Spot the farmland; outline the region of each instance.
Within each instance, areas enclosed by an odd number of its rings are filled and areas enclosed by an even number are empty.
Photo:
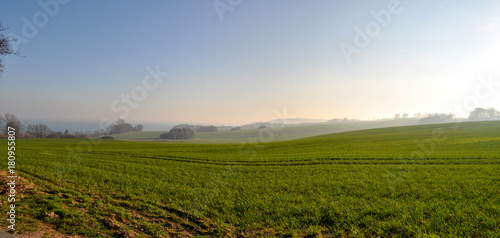
[[[212,144],[160,143],[131,141],[64,139],[17,139],[17,153],[20,175],[24,178],[19,200],[19,230],[34,230],[39,220],[49,224],[62,233],[94,237],[117,237],[202,236],[253,237],[257,236],[398,237],[499,237],[500,231],[500,121],[395,127],[353,131],[294,140],[263,143]],[[7,153],[4,145],[0,153]]]

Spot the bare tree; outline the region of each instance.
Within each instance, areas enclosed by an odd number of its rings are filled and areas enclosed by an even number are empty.
[[[37,124],[33,125],[29,124],[28,127],[27,131],[37,138],[45,138],[53,133],[49,127],[47,125],[43,124]]]
[[[11,43],[16,41],[16,39],[11,37],[6,36],[1,32],[8,29],[8,27],[2,25],[1,21],[0,23],[0,77],[1,79],[4,70],[3,57],[3,56],[8,55],[15,55],[20,56],[20,55],[19,51],[13,49]]]
[[[15,129],[16,133],[21,133],[24,127],[23,125],[17,118],[14,114],[6,113],[3,119],[5,125],[3,129],[3,133],[6,134],[9,132],[8,128],[11,127]]]

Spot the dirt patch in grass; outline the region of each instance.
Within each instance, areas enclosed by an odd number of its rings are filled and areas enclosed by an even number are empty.
[[[5,222],[5,219],[0,219],[2,220],[0,230],[7,232],[14,235],[18,237],[31,237],[35,238],[42,237],[50,237],[61,238],[65,237],[72,238],[78,238],[83,236],[72,236],[63,234],[59,232],[55,229],[54,225],[43,222],[39,220],[36,220],[36,224],[30,224],[31,228],[37,231],[24,231],[19,228],[19,223],[16,224],[17,230],[12,233],[7,227],[7,222]],[[16,195],[18,199],[22,199],[27,196],[32,196],[33,191],[35,191],[37,187],[35,184],[24,178],[18,175],[17,174],[16,185]],[[6,199],[2,199],[1,204],[3,207],[7,207],[8,203],[6,197],[9,192],[10,187],[6,184],[10,181],[7,177],[9,174],[4,171],[0,171],[0,179],[1,183],[0,186],[1,196]],[[47,212],[48,216],[54,215]],[[18,208],[18,213],[19,210],[24,208]]]

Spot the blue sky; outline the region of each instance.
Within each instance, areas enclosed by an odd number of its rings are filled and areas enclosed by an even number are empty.
[[[477,78],[491,76],[493,82],[500,81],[497,63],[500,57],[500,1],[330,1],[264,0],[218,1],[179,0],[175,1],[70,1],[64,4],[62,0],[20,1],[9,0],[0,2],[0,21],[10,27],[9,32],[28,40],[18,44],[23,57],[5,56],[6,69],[0,84],[0,113],[11,112],[24,119],[95,120],[124,116],[127,121],[157,121],[228,124],[238,124],[270,120],[285,108],[290,116],[328,119],[342,117],[367,119],[389,117],[397,113],[456,112],[453,106],[469,104],[500,109],[500,86],[485,88]],[[157,69],[170,74],[133,107],[121,101],[121,96],[144,84],[142,79],[148,75],[147,67]],[[379,26],[369,38],[369,43],[347,60],[340,46],[344,43],[356,47],[357,27],[366,35],[366,25]],[[384,27],[371,14],[384,11],[391,14]],[[26,24],[34,24],[38,33],[26,38]],[[220,16],[214,6],[214,1],[231,9]],[[111,106],[118,99],[120,106],[128,107],[126,115]],[[398,6],[398,13],[389,12],[392,3]],[[482,87],[478,99],[476,87]],[[43,5],[48,5],[51,12],[44,10]]]

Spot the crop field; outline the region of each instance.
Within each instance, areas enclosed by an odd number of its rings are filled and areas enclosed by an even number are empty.
[[[61,233],[92,237],[259,237],[263,236],[296,237],[500,237],[500,121],[395,127],[345,132],[294,140],[263,143],[208,144],[170,143],[106,140],[58,139],[17,139],[16,144],[17,165],[23,178],[19,193],[19,231],[36,230],[41,221]],[[6,146],[0,146],[0,153],[7,154]],[[4,195],[7,189],[5,181],[2,188]],[[5,215],[7,207],[2,206]]]

